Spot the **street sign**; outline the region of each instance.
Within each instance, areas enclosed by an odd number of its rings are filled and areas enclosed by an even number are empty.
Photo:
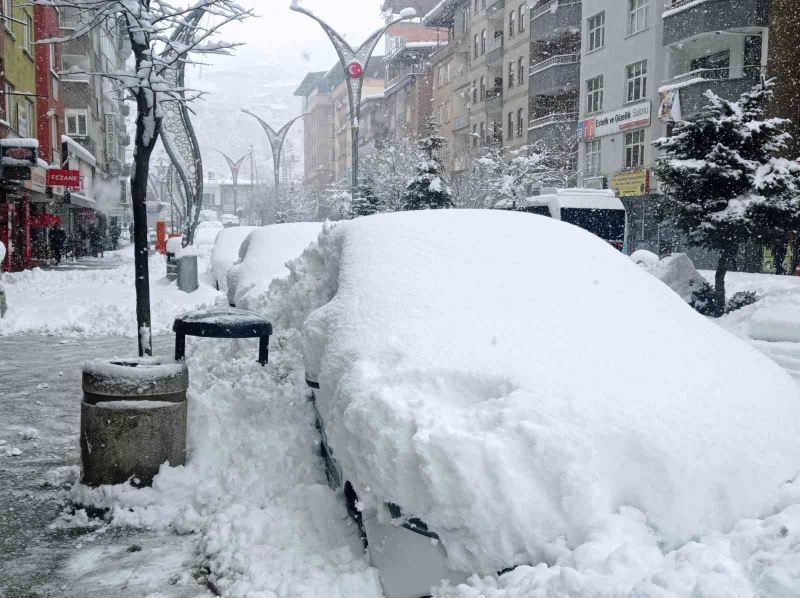
[[[81,185],[80,178],[80,170],[51,169],[47,171],[46,178],[46,182],[47,186],[56,187],[61,186],[79,190]]]

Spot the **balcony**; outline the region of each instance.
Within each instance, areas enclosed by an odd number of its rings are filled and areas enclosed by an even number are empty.
[[[501,91],[493,89],[488,92],[486,102],[486,113],[491,114],[498,113],[502,111],[503,103],[503,96]]]
[[[759,66],[740,66],[714,69],[700,69],[679,75],[667,81],[659,91],[665,91],[671,89],[679,89],[682,117],[687,118],[701,113],[708,100],[704,95],[707,89],[724,98],[734,100],[758,83],[762,74],[766,75],[765,70]]]
[[[706,0],[698,3],[685,0],[667,0],[666,9],[662,16],[664,25],[663,45],[668,46],[705,33],[712,33],[747,28],[768,26],[768,0]]]
[[[469,129],[470,122],[470,118],[468,114],[463,114],[454,117],[453,122],[453,129],[454,133]]]
[[[415,77],[426,73],[425,67],[421,65],[410,65],[408,67],[391,72],[391,78],[386,82],[384,90],[384,95],[389,95],[401,87],[405,86],[409,82]]]
[[[503,19],[505,6],[505,0],[496,0],[487,6],[486,11],[487,16],[491,19],[494,18],[498,18]]]
[[[570,142],[575,139],[578,121],[579,117],[578,112],[557,112],[529,120],[528,137],[528,145],[543,144],[547,146],[564,144]]]
[[[504,36],[500,35],[495,37],[492,41],[489,42],[487,50],[486,61],[487,65],[492,66],[498,65],[502,66],[502,62],[504,50]]]
[[[557,37],[566,30],[580,30],[582,23],[582,0],[550,0],[539,5],[531,11],[530,27],[530,41],[548,40]]]
[[[565,91],[578,88],[580,80],[580,53],[555,56],[543,61],[531,65],[529,72],[529,87],[531,95],[557,95]]]

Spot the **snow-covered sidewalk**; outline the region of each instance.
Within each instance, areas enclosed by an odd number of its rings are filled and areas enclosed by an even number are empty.
[[[81,337],[136,336],[133,246],[115,252],[107,252],[105,258],[92,258],[49,270],[37,269],[2,275],[9,308],[5,318],[0,319],[0,336],[31,333]],[[220,295],[203,277],[199,289],[189,295],[179,291],[175,283],[169,283],[165,278],[166,263],[163,256],[157,254],[150,258],[151,298],[151,309],[154,335],[170,332],[174,317],[184,311],[213,304]]]

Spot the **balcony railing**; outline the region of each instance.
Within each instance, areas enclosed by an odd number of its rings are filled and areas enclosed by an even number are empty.
[[[564,112],[562,113],[553,113],[542,117],[531,119],[529,122],[529,130],[560,123],[577,123],[579,116],[578,112]]]
[[[453,130],[456,131],[462,130],[469,127],[470,118],[468,114],[459,115],[454,117],[453,122]]]
[[[557,65],[568,64],[574,64],[580,62],[580,54],[576,53],[572,54],[558,55],[545,60],[531,65],[529,72],[530,75],[540,72]]]
[[[557,10],[559,7],[577,4],[581,4],[582,0],[551,0],[532,11],[530,19],[534,20],[554,10]]]
[[[505,7],[505,0],[497,0],[487,6],[486,11],[487,15],[491,16],[496,14],[502,11]]]
[[[487,54],[499,49],[502,49],[504,45],[504,35],[499,35],[490,40],[487,45]]]
[[[672,86],[677,87],[690,85],[696,82],[720,80],[743,79],[743,78],[750,79],[757,81],[760,76],[765,73],[765,69],[759,65],[747,65],[745,66],[732,66],[716,68],[705,68],[697,69],[676,76],[664,82],[664,86]]]
[[[692,3],[699,4],[705,2],[705,0],[665,0],[665,9],[669,10],[679,8],[688,4]]]

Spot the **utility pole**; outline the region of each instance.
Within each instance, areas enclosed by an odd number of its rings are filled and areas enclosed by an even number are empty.
[[[239,225],[241,225],[241,217],[238,206],[238,181],[240,169],[246,158],[252,154],[252,150],[238,159],[239,160],[234,160],[220,150],[214,149],[214,150],[222,155],[228,163],[231,173],[232,179],[233,193],[234,213],[239,219]]]

